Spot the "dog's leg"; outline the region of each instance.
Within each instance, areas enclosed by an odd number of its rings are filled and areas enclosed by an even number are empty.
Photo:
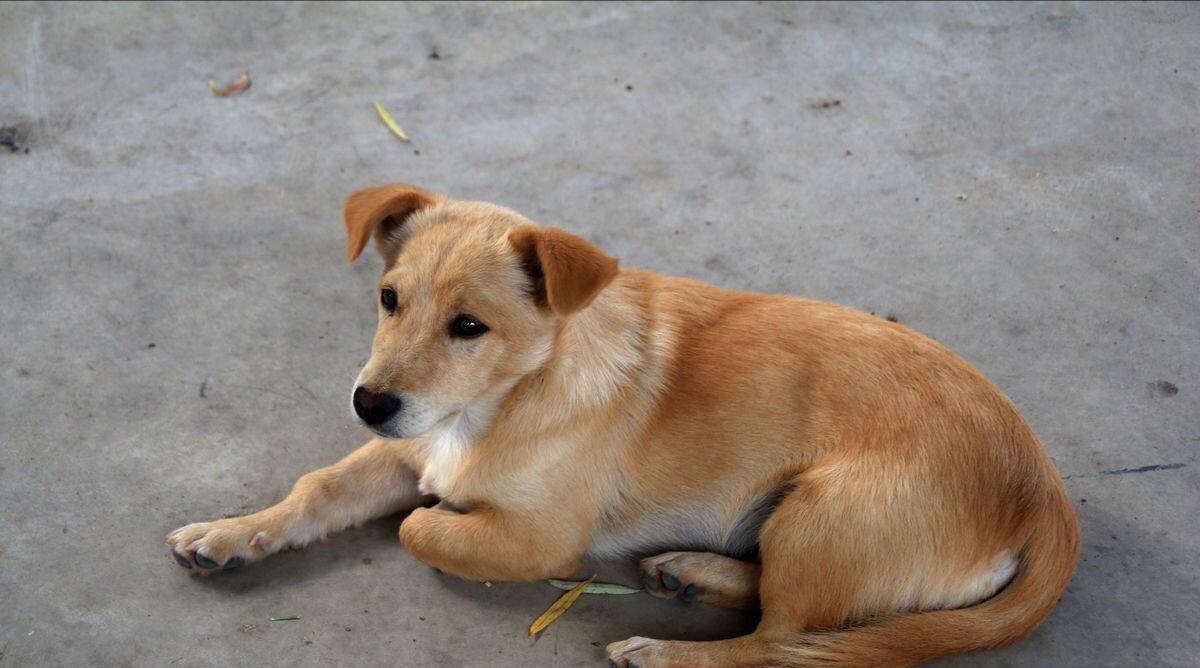
[[[721,608],[753,609],[759,606],[759,581],[761,568],[758,564],[742,561],[714,553],[692,552],[669,552],[640,561],[647,592],[662,598],[678,598],[685,601],[698,600]]]
[[[606,648],[610,668],[744,668],[779,665],[783,654],[782,647],[754,634],[731,639],[715,641],[668,641],[637,637],[609,644]]]
[[[916,610],[957,609],[988,597],[1011,576],[1012,533],[1002,508],[985,515],[996,522],[976,527],[941,509],[955,506],[947,500],[917,502],[940,493],[955,494],[954,487],[921,487],[905,483],[914,477],[899,474],[868,459],[828,462],[815,465],[796,477],[794,487],[762,526],[759,541],[762,564],[758,587],[763,616],[754,634],[717,642],[674,642],[636,637],[607,646],[609,659],[617,667],[662,668],[780,665],[817,665],[909,665],[903,654],[859,640],[845,640],[834,656],[827,647],[806,647],[805,632],[814,633],[808,638],[827,638],[855,622],[877,615]],[[956,532],[970,532],[970,539],[957,544],[929,538]],[[939,651],[918,648],[916,654]],[[675,584],[662,575],[662,584]]]
[[[549,511],[538,514],[511,514],[487,507],[460,513],[440,507],[416,509],[400,526],[400,540],[414,557],[447,573],[477,581],[528,581],[553,577],[569,577],[577,567],[586,546],[587,536],[578,519]]]
[[[416,475],[403,461],[394,442],[377,438],[335,464],[301,476],[286,499],[274,506],[250,515],[187,525],[169,534],[166,541],[180,566],[205,574],[217,570],[228,570],[260,559],[286,548],[300,547],[331,532],[419,504],[422,498],[417,488]]]

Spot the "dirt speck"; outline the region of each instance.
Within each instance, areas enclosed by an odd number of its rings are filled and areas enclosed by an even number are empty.
[[[1173,397],[1179,393],[1179,389],[1174,383],[1164,380],[1159,380],[1148,385],[1152,394],[1162,397]]]
[[[633,91],[633,89],[634,89],[632,85],[626,85],[625,88],[626,91]]]
[[[151,349],[156,348],[156,344],[154,343],[149,343],[147,346],[148,349]]]
[[[441,56],[437,49],[435,48],[428,53],[428,58],[434,60],[440,60]]]
[[[23,125],[0,126],[0,148],[7,148],[10,153],[22,152],[27,154],[30,151],[24,145],[28,133]]]
[[[369,557],[366,557],[362,559],[362,564],[366,565],[370,565],[373,563],[373,559]]]
[[[885,319],[889,322],[898,323],[900,322],[899,316],[894,313],[889,313],[885,315]]]
[[[817,110],[824,110],[836,107],[840,107],[843,102],[839,99],[825,99],[810,104],[810,107]]]

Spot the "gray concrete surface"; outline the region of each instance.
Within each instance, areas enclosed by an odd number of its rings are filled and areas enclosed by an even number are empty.
[[[1011,648],[942,662],[946,666],[1195,666],[1200,655],[1200,462],[1200,133],[1200,10],[1196,5],[502,5],[0,5],[0,123],[20,149],[0,156],[0,666],[226,665],[601,666],[601,644],[633,635],[704,639],[735,635],[754,625],[753,617],[635,597],[589,597],[533,644],[522,630],[556,595],[545,584],[479,586],[446,578],[408,557],[394,537],[400,518],[384,520],[228,576],[197,580],[175,567],[160,541],[181,523],[252,510],[279,498],[298,474],[335,460],[367,438],[348,413],[348,391],[373,333],[375,256],[349,269],[342,261],[341,199],[356,188],[401,179],[463,197],[492,200],[593,238],[626,263],[747,289],[802,294],[890,315],[944,342],[995,379],[1024,412],[1061,468],[1081,518],[1086,546],[1075,579],[1052,618],[1033,637]],[[242,96],[217,100],[205,84],[246,71],[255,83]],[[414,140],[401,145],[383,129],[370,107],[384,101]],[[624,564],[602,564],[601,573],[620,578]]]

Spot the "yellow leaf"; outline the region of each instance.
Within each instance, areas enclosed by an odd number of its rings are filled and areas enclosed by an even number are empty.
[[[210,91],[214,96],[223,97],[227,97],[244,91],[250,87],[251,81],[248,74],[242,74],[233,82],[223,88],[218,89],[215,81],[210,80],[208,86]]]
[[[402,141],[408,143],[410,139],[385,108],[379,102],[375,102],[374,106],[380,118],[391,131],[394,134]]]
[[[528,633],[530,637],[534,636],[544,630],[563,614],[583,593],[587,586],[595,580],[597,575],[593,575],[562,595],[543,613],[530,625]]]

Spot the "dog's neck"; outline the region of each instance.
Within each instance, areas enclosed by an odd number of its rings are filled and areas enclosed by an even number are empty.
[[[427,494],[432,493],[443,497],[448,496],[449,489],[458,472],[463,457],[491,428],[496,419],[496,415],[512,385],[494,389],[465,407],[455,415],[434,426],[422,440],[426,459],[423,473],[419,482],[421,491]]]
[[[510,405],[526,428],[533,424],[549,429],[560,429],[584,423],[592,416],[612,413],[628,402],[657,389],[645,387],[633,380],[654,377],[655,360],[652,342],[648,340],[643,300],[636,293],[636,287],[619,278],[600,293],[590,306],[560,321],[549,357],[541,368],[513,389]]]

